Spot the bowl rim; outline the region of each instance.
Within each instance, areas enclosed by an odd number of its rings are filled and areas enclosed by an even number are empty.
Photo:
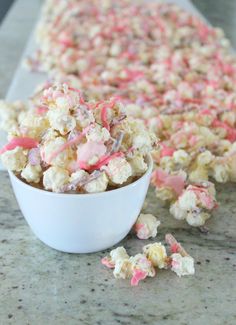
[[[60,193],[52,192],[34,187],[24,182],[17,177],[12,171],[8,170],[7,170],[9,175],[11,179],[23,186],[41,194],[47,195],[55,197],[61,197],[66,198],[66,197],[70,198],[73,197],[82,198],[82,197],[86,198],[106,196],[112,195],[116,192],[126,191],[124,190],[135,185],[140,182],[152,172],[153,168],[153,161],[152,157],[150,153],[146,154],[147,160],[148,168],[144,174],[135,181],[129,184],[119,188],[108,191],[93,193],[83,193],[79,194],[71,193]]]

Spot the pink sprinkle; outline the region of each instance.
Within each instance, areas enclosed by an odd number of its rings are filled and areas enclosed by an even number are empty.
[[[0,150],[0,155],[6,152],[6,151],[13,150],[17,147],[21,147],[25,149],[29,149],[36,148],[38,145],[38,141],[35,140],[35,139],[27,137],[18,137],[14,138]]]
[[[131,279],[131,286],[137,286],[141,280],[145,279],[147,276],[147,272],[143,271],[139,269],[135,269],[133,272],[133,275]]]

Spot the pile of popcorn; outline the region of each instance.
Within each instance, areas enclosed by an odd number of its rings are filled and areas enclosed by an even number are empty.
[[[208,25],[199,18],[190,14],[173,4],[150,2],[145,3],[126,0],[90,0],[46,0],[37,30],[38,49],[34,56],[28,59],[27,64],[32,70],[46,71],[50,77],[60,82],[66,82],[75,88],[81,89],[87,97],[99,100],[108,100],[112,97],[118,97],[125,107],[125,114],[136,119],[138,124],[144,123],[160,140],[160,146],[152,152],[156,168],[151,181],[155,187],[157,199],[166,202],[170,205],[170,212],[177,220],[184,220],[189,224],[197,227],[202,226],[217,206],[213,181],[223,183],[236,180],[236,59],[222,30]],[[25,109],[19,104],[14,104],[19,113],[19,117],[9,109],[9,121],[5,118],[3,124],[4,128],[9,128],[18,123]]]
[[[175,239],[171,234],[166,234],[165,239],[170,249],[170,255],[168,255],[165,246],[160,242],[149,244],[143,247],[143,252],[135,255],[136,256],[129,256],[124,247],[118,247],[110,252],[110,255],[103,258],[101,262],[107,267],[113,270],[114,277],[118,279],[131,279],[131,286],[137,286],[141,280],[143,280],[147,277],[154,277],[156,274],[156,270],[161,269],[170,269],[178,275],[179,277],[187,275],[192,275],[195,273],[194,264],[194,260]]]
[[[70,87],[66,84],[53,84],[35,94],[31,99],[31,107],[25,110],[18,104],[12,104],[7,111],[9,112],[8,135],[9,142],[0,152],[2,162],[6,168],[13,171],[30,185],[36,184],[40,187],[53,192],[64,192],[87,193],[102,192],[114,188],[120,187],[132,182],[145,173],[148,167],[146,157],[156,143],[156,136],[147,130],[142,122],[126,116],[125,108],[118,98],[114,97],[104,101],[86,101],[79,90]],[[20,113],[17,117],[13,114],[15,107],[19,109]]]
[[[216,207],[214,184],[209,179],[221,183],[236,180],[236,59],[222,30],[208,25],[199,18],[190,14],[173,4],[149,2],[141,3],[125,0],[118,1],[113,0],[99,1],[73,0],[65,1],[47,0],[37,31],[38,50],[34,57],[28,60],[30,68],[46,71],[57,80],[65,80],[83,89],[95,98],[104,98],[117,95],[125,105],[127,114],[143,122],[160,140],[160,145],[153,153],[156,169],[153,175],[152,182],[156,189],[157,198],[170,204],[170,213],[178,220],[186,220],[191,226],[202,226]]]

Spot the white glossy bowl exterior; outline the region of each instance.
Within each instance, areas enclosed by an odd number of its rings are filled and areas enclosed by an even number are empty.
[[[64,252],[75,253],[87,253],[94,252],[108,248],[119,242],[129,233],[139,214],[145,199],[150,180],[153,165],[151,157],[148,155],[148,161],[149,167],[146,173],[136,181],[131,184],[121,188],[106,192],[94,194],[73,194],[53,193],[38,189],[26,184],[20,180],[11,172],[9,173],[13,189],[20,208],[24,216],[35,235],[44,243],[53,248]]]

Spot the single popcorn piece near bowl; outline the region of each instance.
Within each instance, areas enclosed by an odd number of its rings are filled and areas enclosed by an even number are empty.
[[[171,270],[175,272],[179,277],[187,275],[192,275],[195,273],[194,264],[194,259],[187,253],[179,242],[175,239],[173,235],[170,234],[166,234],[165,239],[167,243],[170,247],[170,251],[172,252],[170,259]]]
[[[166,262],[167,256],[166,250],[165,246],[160,243],[152,243],[154,244],[149,244],[143,247],[143,252],[152,263],[152,265],[159,268],[160,269],[166,268],[167,266]]]
[[[139,239],[147,239],[152,237],[152,238],[156,237],[157,233],[157,228],[159,227],[160,223],[160,222],[156,217],[151,214],[143,214],[141,213],[138,218],[134,226],[134,231]]]
[[[23,180],[31,185],[37,184],[46,190],[54,192],[95,193],[117,188],[132,182],[144,174],[147,169],[146,157],[155,145],[157,141],[153,133],[147,130],[142,122],[133,119],[125,115],[125,107],[118,98],[113,97],[105,101],[85,101],[80,90],[74,88],[65,83],[50,83],[43,87],[31,98],[32,106],[14,125],[9,131],[9,142],[0,151],[2,161],[6,168],[12,171]]]

